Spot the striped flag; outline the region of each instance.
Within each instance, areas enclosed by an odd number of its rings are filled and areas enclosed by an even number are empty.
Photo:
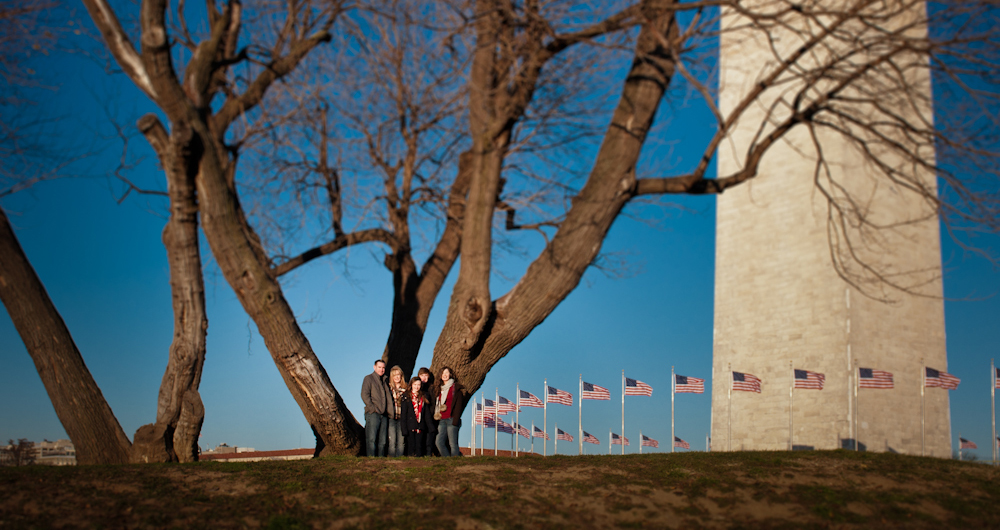
[[[513,426],[511,424],[507,423],[501,418],[497,418],[496,423],[496,427],[498,431],[509,434],[513,434],[514,432]]]
[[[619,436],[618,434],[612,433],[611,436],[611,445],[622,445],[622,440],[624,440],[624,445],[629,446],[630,444],[628,439],[624,437]]]
[[[530,407],[543,408],[544,404],[541,400],[534,395],[524,390],[520,390],[520,405],[524,407]]]
[[[794,388],[822,390],[825,382],[825,374],[795,369],[794,372]]]
[[[733,379],[732,386],[732,390],[761,393],[761,380],[757,377],[748,373],[734,372],[732,374]]]
[[[497,417],[492,415],[486,415],[483,420],[482,424],[485,428],[490,429],[495,429],[497,424]]]
[[[960,445],[960,449],[978,449],[977,445],[973,442],[964,438],[959,437]]]
[[[573,395],[565,391],[560,390],[550,386],[547,389],[548,399],[547,397],[548,402],[561,404],[569,406],[573,406]]]
[[[491,418],[494,416],[489,413],[484,413],[483,406],[481,403],[476,403],[475,418],[475,425],[484,425],[484,416]]]
[[[497,415],[497,408],[496,403],[492,400],[484,397],[484,413],[487,415]]]
[[[946,372],[940,371],[927,367],[925,367],[925,387],[937,387],[949,390],[956,390],[960,382],[959,378]]]
[[[585,431],[583,431],[583,442],[600,445],[600,443],[598,439],[593,435]]]
[[[589,383],[583,381],[582,390],[582,399],[599,400],[610,400],[610,395],[609,390],[603,387]]]
[[[645,383],[626,377],[625,382],[625,395],[644,396],[651,396],[653,391],[652,387]]]
[[[690,444],[687,442],[675,436],[674,439],[674,447],[677,448],[690,449]]]
[[[859,378],[858,387],[863,388],[888,389],[894,388],[893,379],[893,374],[889,372],[867,368],[859,368]]]
[[[1000,388],[1000,368],[995,368],[994,379],[994,387],[996,388]]]
[[[509,413],[517,410],[517,406],[512,402],[503,396],[498,396],[498,410],[500,415],[505,415]]]
[[[548,434],[536,426],[534,428],[533,436],[536,437],[542,438],[546,440],[550,439]]]
[[[556,436],[557,440],[562,440],[571,442],[575,439],[573,436],[557,428],[556,431]]]
[[[659,444],[657,440],[651,438],[645,435],[641,435],[641,446],[658,448]]]
[[[697,378],[679,375],[675,375],[675,393],[704,393],[704,379]]]
[[[519,435],[525,438],[530,438],[530,433],[527,427],[522,426],[516,423],[515,422],[514,426],[516,430]]]

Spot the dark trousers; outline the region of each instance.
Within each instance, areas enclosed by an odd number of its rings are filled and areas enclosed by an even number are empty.
[[[425,450],[425,444],[426,432],[421,432],[411,431],[406,436],[406,444],[405,442],[407,456],[415,457],[418,456],[424,456]]]
[[[436,426],[439,420],[431,420],[433,424],[433,428],[430,428],[424,431],[422,447],[424,448],[424,454],[427,456],[434,456],[434,450],[436,446],[437,431]]]

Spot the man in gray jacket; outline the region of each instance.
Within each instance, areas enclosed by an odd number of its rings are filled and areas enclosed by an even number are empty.
[[[385,456],[387,441],[388,411],[390,391],[385,375],[386,367],[385,363],[380,359],[374,362],[374,371],[364,378],[361,391],[361,397],[364,403],[366,442],[367,456]]]

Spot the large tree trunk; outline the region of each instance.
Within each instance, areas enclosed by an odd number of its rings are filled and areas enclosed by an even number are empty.
[[[643,6],[644,22],[638,40],[634,62],[587,183],[575,198],[557,233],[513,289],[494,303],[488,320],[475,344],[468,346],[467,317],[462,310],[462,300],[453,299],[444,329],[435,347],[433,370],[446,365],[453,367],[469,395],[477,390],[494,364],[519,343],[555,309],[577,285],[597,254],[610,227],[632,195],[635,179],[634,169],[659,104],[674,71],[669,51],[663,47],[677,36],[677,26],[669,1],[646,1]],[[485,206],[470,200],[468,217],[473,218],[472,209]],[[474,236],[468,231],[463,234],[463,267],[465,263],[465,240]],[[456,285],[455,293],[471,290],[470,286]],[[488,236],[478,233],[474,235],[481,239]],[[466,279],[460,276],[459,283]]]
[[[20,246],[4,212],[0,208],[0,296],[33,361],[59,418],[75,447],[78,464],[119,464],[128,462],[131,444],[118,422],[89,371],[70,333]]]
[[[392,256],[387,257],[387,266],[393,274],[394,299],[391,329],[382,358],[389,367],[399,365],[405,373],[412,375],[422,342],[431,310],[442,287],[459,255],[462,237],[462,229],[466,200],[472,170],[471,165],[474,159],[470,151],[460,154],[457,174],[449,193],[446,224],[435,250],[427,260],[418,276],[411,254],[407,253],[403,258]]]
[[[196,167],[189,166],[192,137],[190,128],[179,128],[169,137],[159,121],[151,114],[139,120],[138,126],[157,153],[166,176],[170,201],[170,216],[162,237],[168,256],[174,318],[174,335],[169,352],[168,362],[160,387],[155,424],[141,427],[135,434],[132,455],[132,462],[169,461],[189,462],[198,460],[198,438],[204,418],[204,409],[198,391],[206,353],[207,318],[205,309],[204,286],[198,234],[198,210],[195,185]]]
[[[257,237],[247,222],[234,189],[230,187],[227,172],[234,170],[223,146],[215,141],[204,123],[194,122],[194,127],[206,147],[200,161],[197,183],[200,208],[205,235],[220,268],[247,313],[255,323],[281,375],[317,437],[317,455],[334,454],[360,455],[364,448],[363,429],[346,406],[299,326],[292,310],[285,299],[279,283],[271,273]]]

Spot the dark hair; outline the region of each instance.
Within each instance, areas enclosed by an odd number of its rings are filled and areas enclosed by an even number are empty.
[[[385,361],[380,358],[378,360],[377,358],[373,364],[373,366],[379,363],[380,362],[384,364],[384,365],[386,364]]]
[[[412,386],[414,382],[423,382],[419,378],[415,376],[410,379],[408,385],[407,390],[412,396]],[[424,404],[428,404],[427,398],[424,394],[423,390],[417,392],[420,397],[420,399]]]
[[[462,389],[454,370],[447,366],[443,366],[439,371],[437,376],[434,382],[434,393],[439,394],[444,383],[441,378],[441,374],[442,374],[444,370],[448,370],[450,374],[450,379],[453,383],[456,390]]]
[[[421,367],[418,371],[418,376],[424,374],[432,375],[429,369],[425,367]]]

